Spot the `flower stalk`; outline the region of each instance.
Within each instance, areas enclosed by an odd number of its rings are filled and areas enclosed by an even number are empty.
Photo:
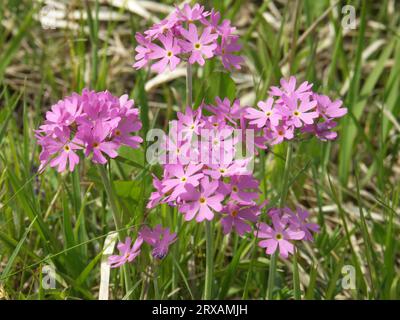
[[[111,209],[114,221],[120,241],[123,241],[127,235],[125,228],[124,230],[117,203],[117,202],[112,185],[109,178],[108,174],[104,165],[99,165],[98,168],[102,181],[106,191],[107,196]],[[126,293],[130,292],[132,287],[130,277],[130,272],[128,266],[124,265],[122,268],[123,277],[124,277]]]
[[[287,151],[284,170],[283,181],[281,190],[280,205],[280,209],[284,208],[288,192],[289,184],[289,175],[292,159],[293,152],[293,148],[291,142],[288,142]],[[271,256],[269,274],[268,280],[267,295],[267,299],[270,300],[273,298],[273,290],[275,282],[276,269],[277,251]]]
[[[212,231],[211,221],[206,221],[205,225],[206,237],[206,264],[205,283],[205,287],[203,297],[204,300],[210,300],[212,295],[212,290],[213,268],[213,252]]]
[[[185,112],[185,110],[188,105],[191,109],[192,107],[193,102],[192,99],[192,65],[188,62],[187,61],[186,78],[186,107],[185,105],[183,109]]]
[[[113,217],[116,228],[120,239],[121,242],[125,239],[126,233],[123,229],[122,221],[120,215],[115,195],[107,172],[104,165],[99,165],[98,168],[107,196],[109,202]]]

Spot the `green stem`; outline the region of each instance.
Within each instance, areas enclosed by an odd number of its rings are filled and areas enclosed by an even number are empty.
[[[281,191],[280,206],[282,209],[285,205],[288,192],[289,184],[289,176],[292,159],[293,152],[293,148],[291,142],[288,142],[286,159],[285,162],[284,172],[282,186]],[[268,283],[267,298],[272,300],[273,294],[273,290],[275,282],[276,269],[277,251],[271,256],[270,265]]]
[[[159,291],[158,280],[158,266],[156,261],[154,265],[153,264],[154,272],[154,279],[153,281],[155,294],[155,298],[156,300],[160,299]]]
[[[294,292],[294,296],[295,300],[300,300],[301,298],[300,281],[299,276],[299,272],[297,258],[298,256],[297,251],[298,250],[294,249],[293,268],[293,280]]]
[[[292,159],[293,149],[291,142],[288,142],[287,151],[284,170],[283,181],[281,192],[280,205],[282,209],[285,205],[288,192],[289,182],[289,177]]]
[[[126,236],[126,232],[123,229],[121,218],[119,212],[115,195],[107,172],[104,165],[99,165],[98,167],[101,178],[104,185],[107,196],[111,209],[113,216],[114,221],[119,237],[120,241],[123,241],[125,236]]]
[[[211,222],[207,220],[205,224],[206,230],[206,266],[205,281],[205,285],[203,297],[204,300],[208,300],[211,299],[212,291],[213,268],[213,252],[212,233],[212,229]]]
[[[249,268],[247,274],[243,292],[242,299],[243,300],[247,300],[248,298],[248,289],[250,281],[251,274],[253,269],[253,267],[256,257],[257,246],[257,242],[258,230],[256,232],[256,237],[254,238],[254,242],[253,246],[252,255]]]
[[[275,252],[271,257],[270,261],[269,274],[268,281],[267,294],[267,298],[268,300],[272,300],[273,295],[273,291],[275,283],[276,264],[277,256],[277,251],[275,251]]]
[[[117,200],[115,196],[113,188],[109,178],[108,174],[104,165],[99,165],[98,168],[100,175],[106,191],[108,200],[110,205],[113,216],[114,221],[118,234],[119,240],[123,242],[127,234],[126,230],[123,227],[119,211],[117,204]],[[124,277],[126,293],[130,292],[131,287],[130,271],[127,265],[122,266],[122,272]]]
[[[184,111],[188,105],[189,106],[192,108],[192,70],[192,66],[188,61],[187,63],[186,84],[186,106],[184,106]]]

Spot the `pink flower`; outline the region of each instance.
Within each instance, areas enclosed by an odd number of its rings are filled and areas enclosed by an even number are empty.
[[[183,139],[187,139],[191,140],[193,134],[199,135],[200,129],[204,125],[201,121],[202,111],[201,107],[195,111],[192,110],[190,106],[186,108],[186,113],[184,114],[180,112],[177,113],[178,121],[182,128],[181,130],[183,138]]]
[[[56,128],[63,129],[73,125],[82,112],[82,105],[80,97],[75,93],[68,97],[63,100],[58,101],[56,104],[51,107],[51,111],[46,112],[46,119],[45,124],[40,127],[41,132],[52,132]]]
[[[227,69],[235,68],[240,70],[240,65],[243,61],[243,58],[234,54],[242,48],[238,43],[238,36],[233,35],[235,28],[231,26],[231,22],[226,18],[220,25],[219,22],[221,16],[219,12],[212,10],[212,12],[205,11],[203,6],[196,4],[192,7],[186,3],[181,9],[177,7],[168,17],[157,23],[144,32],[144,36],[138,32],[135,37],[138,44],[135,49],[136,53],[135,60],[133,67],[137,69],[141,69],[154,59],[161,59],[152,66],[152,70],[160,73],[164,71],[169,63],[170,70],[174,70],[181,60],[186,60],[189,52],[189,63],[193,64],[197,62],[202,66],[205,62],[205,58],[211,58],[216,54],[221,57],[223,66]],[[197,33],[202,31],[202,36]]]
[[[169,228],[164,228],[159,224],[152,230],[147,227],[143,227],[139,233],[145,242],[149,244],[153,247],[152,253],[153,257],[159,259],[163,259],[168,253],[169,247],[172,243],[176,241],[176,233],[171,233]]]
[[[58,154],[55,158],[50,161],[50,166],[53,167],[58,166],[58,172],[63,172],[66,168],[67,162],[69,162],[69,171],[73,172],[75,165],[79,163],[79,156],[74,152],[82,147],[71,141],[70,140],[68,132],[62,131],[56,128],[54,132],[56,139],[50,139],[46,147],[48,152],[51,154]]]
[[[156,205],[160,203],[160,202],[164,196],[164,194],[162,191],[163,187],[161,179],[160,181],[153,173],[153,185],[156,190],[156,191],[151,193],[148,204],[147,204],[146,208],[150,209],[155,207]]]
[[[313,94],[314,99],[317,101],[317,110],[320,115],[325,119],[330,120],[334,118],[338,118],[344,116],[347,112],[347,108],[341,108],[343,102],[341,100],[337,100],[333,102],[332,102],[328,96],[324,95]]]
[[[171,164],[187,164],[190,162],[189,153],[191,145],[186,139],[183,139],[182,135],[183,133],[180,127],[178,131],[179,123],[178,127],[170,129],[169,135],[162,144],[161,147],[168,153],[164,157],[164,163]],[[178,130],[177,132],[174,130]]]
[[[279,249],[280,256],[283,258],[287,258],[289,254],[293,254],[294,250],[294,246],[289,240],[299,240],[303,239],[305,235],[304,231],[293,230],[287,225],[288,223],[280,218],[279,215],[273,215],[271,219],[272,219],[273,226],[272,228],[265,223],[262,222],[258,224],[258,230],[254,232],[257,237],[265,240],[259,241],[259,246],[262,248],[266,248],[266,253],[270,255],[274,254],[277,249]]]
[[[324,141],[335,140],[337,137],[337,132],[330,130],[337,126],[337,123],[333,121],[327,120],[327,121],[319,123],[315,123],[311,125],[307,125],[302,128],[302,132],[305,132],[314,134],[319,140]]]
[[[222,218],[221,223],[223,227],[223,233],[226,234],[230,233],[234,229],[241,237],[246,233],[251,232],[251,225],[250,227],[249,222],[255,223],[258,219],[256,211],[260,211],[259,210],[258,206],[249,207],[237,204],[233,202],[229,202],[222,210],[221,212],[227,214]]]
[[[230,182],[223,184],[223,191],[225,194],[229,194],[229,198],[236,201],[241,204],[255,204],[254,200],[259,197],[259,193],[258,186],[259,188],[259,183],[252,175],[248,174],[244,174],[240,175],[236,175],[231,177]]]
[[[149,54],[151,53],[152,49],[152,43],[148,40],[141,34],[140,33],[136,33],[135,37],[137,42],[140,44],[135,48],[136,53],[135,58],[135,62],[133,66],[136,70],[140,69],[147,65],[149,61]]]
[[[162,21],[158,23],[153,25],[150,29],[145,31],[146,38],[151,39],[155,39],[169,31],[173,30],[178,21],[178,18],[176,12],[174,12],[168,16],[169,17],[162,20]]]
[[[180,207],[180,211],[184,213],[185,220],[189,221],[196,217],[196,221],[200,222],[204,220],[211,220],[214,218],[214,214],[212,210],[219,212],[222,210],[222,206],[221,202],[223,201],[224,197],[221,193],[216,192],[218,187],[218,181],[212,181],[210,182],[208,178],[203,178],[201,181],[200,190],[198,190],[191,185],[190,184],[186,185],[186,193],[182,194],[182,199],[186,202]]]
[[[294,126],[298,128],[301,127],[303,123],[307,124],[311,124],[315,121],[313,119],[318,118],[318,113],[314,111],[310,111],[316,107],[317,103],[316,101],[310,101],[307,99],[300,100],[295,96],[288,97],[290,96],[283,95],[282,98],[284,104],[281,109],[282,115],[289,118],[289,122],[294,124]]]
[[[118,148],[118,144],[114,142],[105,140],[111,133],[110,127],[108,125],[98,121],[93,129],[89,128],[82,132],[82,136],[79,135],[78,138],[84,141],[86,147],[85,152],[85,156],[89,156],[93,151],[93,156],[92,160],[94,163],[105,164],[108,160],[104,157],[103,153],[107,154],[110,158],[114,158],[118,156],[117,150]]]
[[[221,119],[216,121],[220,122],[225,121],[225,119],[229,120],[232,123],[236,124],[234,121],[240,119],[242,115],[247,111],[246,107],[241,107],[239,99],[235,99],[232,103],[226,96],[223,100],[219,97],[215,97],[216,106],[212,105],[206,105],[205,108],[209,111],[215,114],[217,117],[212,119]]]
[[[181,28],[180,32],[187,41],[183,40],[180,41],[180,44],[183,50],[183,52],[190,53],[189,62],[190,64],[194,64],[196,61],[199,65],[203,66],[205,62],[204,57],[211,58],[214,54],[214,50],[216,49],[217,45],[215,41],[219,35],[211,33],[212,29],[208,27],[204,29],[202,34],[199,38],[197,27],[191,23],[189,25],[189,30]]]
[[[262,111],[252,108],[247,108],[245,118],[252,120],[248,123],[256,125],[259,128],[264,127],[268,123],[274,126],[278,126],[279,122],[282,118],[281,114],[274,109],[273,106],[274,102],[273,98],[269,98],[265,101],[260,101],[257,105]]]
[[[173,36],[171,32],[169,32],[165,35],[161,34],[157,37],[163,45],[164,49],[154,43],[153,46],[152,52],[148,55],[149,59],[161,59],[157,63],[153,64],[151,68],[158,73],[162,73],[169,64],[170,71],[173,71],[179,63],[181,59],[176,56],[181,50],[177,43],[177,40]]]
[[[221,43],[222,44],[217,47],[216,54],[220,56],[221,56],[223,66],[227,69],[235,68],[235,69],[239,70],[241,69],[241,65],[244,61],[244,59],[240,56],[232,54],[234,52],[240,51],[241,49],[241,45],[237,43],[238,39],[238,36],[233,36],[235,37],[225,38],[223,36]]]
[[[132,247],[131,246],[132,241],[130,237],[126,237],[124,244],[123,242],[118,243],[117,247],[119,251],[119,255],[113,255],[108,258],[108,262],[111,267],[112,268],[116,268],[121,266],[128,262],[132,262],[140,253],[141,246],[144,240],[140,237],[137,238]]]
[[[247,171],[246,169],[247,161],[239,159],[237,160],[233,160],[231,156],[229,160],[223,161],[219,161],[219,163],[215,165],[211,164],[208,164],[208,169],[204,169],[203,172],[211,177],[212,179],[217,180],[224,177],[229,177],[235,175],[245,174]]]
[[[140,130],[141,126],[138,109],[134,108],[134,101],[129,99],[127,95],[116,97],[107,91],[97,92],[84,89],[81,95],[75,93],[61,100],[46,113],[46,119],[36,132],[38,143],[43,147],[40,156],[41,165],[39,170],[43,169],[49,162],[51,166],[58,166],[58,171],[65,171],[68,161],[70,171],[74,171],[75,165],[79,163],[79,157],[75,152],[80,149],[85,149],[85,155],[88,156],[93,152],[92,162],[104,164],[108,162],[103,153],[114,159],[118,154],[117,149],[123,144],[136,149],[142,141],[141,137],[132,135],[133,132]]]
[[[182,9],[177,8],[177,14],[179,18],[190,23],[192,23],[195,21],[200,20],[209,15],[210,13],[206,11],[204,11],[204,6],[199,6],[201,5],[197,3],[192,7],[191,8],[189,4],[185,3]]]
[[[272,86],[270,89],[269,94],[273,96],[276,96],[281,97],[284,95],[291,96],[295,97],[299,99],[305,99],[309,98],[312,94],[311,87],[312,89],[312,84],[309,84],[307,81],[303,82],[296,90],[296,81],[297,83],[296,77],[292,76],[291,76],[287,82],[283,77],[280,81],[281,87]],[[280,98],[277,102],[279,103],[281,102]]]
[[[302,207],[297,207],[296,213],[290,211],[289,210],[290,214],[289,220],[290,218],[291,227],[295,229],[296,230],[300,230],[304,232],[305,234],[304,239],[308,241],[313,241],[313,237],[312,232],[317,233],[318,233],[320,229],[319,225],[315,223],[311,223],[307,221],[309,217],[309,213],[307,210],[300,208]]]
[[[203,173],[196,173],[204,166],[201,164],[196,165],[192,164],[189,164],[185,171],[183,166],[178,164],[179,165],[172,165],[168,167],[169,174],[169,178],[162,182],[163,186],[162,192],[166,193],[171,191],[173,191],[169,199],[174,200],[183,193],[186,192],[185,186],[188,184],[192,185],[194,187],[199,185],[199,180],[203,177]]]
[[[273,127],[271,128],[273,129],[266,129],[266,130],[271,139],[270,144],[273,145],[281,143],[285,140],[289,140],[293,139],[294,135],[294,131],[293,126],[277,125],[279,126]]]

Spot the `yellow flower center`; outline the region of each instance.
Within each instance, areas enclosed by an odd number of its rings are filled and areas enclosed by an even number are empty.
[[[99,147],[99,143],[98,142],[94,142],[93,144],[93,148],[98,148]]]
[[[234,218],[235,217],[238,215],[238,211],[237,210],[233,210],[231,214]]]
[[[167,51],[167,57],[172,57],[173,54],[172,51]]]
[[[300,115],[300,112],[296,110],[296,112],[295,110],[293,114],[295,115],[293,116],[297,116],[296,117]]]
[[[182,182],[186,182],[187,180],[187,178],[186,177],[182,177],[181,180]]]
[[[238,187],[237,186],[233,186],[232,188],[233,192],[237,192],[238,191]]]
[[[195,49],[198,50],[201,48],[201,44],[199,43],[195,43],[194,46]]]
[[[283,239],[283,235],[281,233],[277,233],[275,237],[277,241],[278,240],[282,240]]]
[[[121,132],[118,128],[115,132],[115,136],[120,136],[121,134]]]
[[[64,149],[66,152],[70,151],[70,148],[67,144],[66,146],[65,144]]]
[[[206,202],[206,199],[203,197],[200,197],[199,201],[202,205],[203,204]]]
[[[271,116],[271,112],[269,111],[267,111],[266,114],[267,117]]]

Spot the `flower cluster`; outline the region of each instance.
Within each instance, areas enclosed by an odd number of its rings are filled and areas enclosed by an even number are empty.
[[[168,253],[169,247],[172,243],[176,241],[176,233],[171,233],[168,227],[163,229],[161,225],[157,225],[153,230],[148,227],[144,227],[139,231],[139,235],[132,245],[132,238],[127,237],[124,242],[118,243],[117,247],[119,251],[119,255],[113,255],[108,258],[108,262],[111,268],[115,268],[119,267],[128,262],[132,262],[141,252],[141,247],[144,242],[148,244],[153,248],[152,252],[152,256],[157,259],[163,259]]]
[[[313,237],[312,233],[319,232],[319,225],[308,222],[309,212],[299,207],[297,209],[294,213],[290,208],[286,207],[281,209],[273,208],[268,211],[268,215],[272,221],[272,227],[263,222],[258,223],[257,229],[254,233],[257,238],[264,239],[259,242],[259,246],[266,249],[266,253],[270,255],[274,254],[277,249],[282,258],[287,258],[289,254],[294,254],[294,244],[290,241],[299,240],[313,241]]]
[[[205,11],[203,6],[196,4],[192,7],[188,4],[185,4],[182,9],[177,8],[166,18],[153,26],[143,34],[137,33],[135,37],[139,45],[135,49],[136,52],[134,68],[138,69],[142,68],[152,62],[151,70],[161,74],[168,66],[171,71],[183,60],[191,64],[197,63],[203,67],[205,59],[209,59],[215,56],[220,56],[222,61],[223,66],[227,69],[235,68],[240,70],[240,65],[243,61],[242,57],[235,55],[235,52],[240,50],[241,46],[238,43],[238,36],[234,35],[235,28],[231,26],[231,22],[227,20],[220,21],[220,13],[213,10],[211,12]]]
[[[153,183],[156,191],[151,194],[147,208],[151,208],[160,203],[166,203],[171,206],[177,206],[179,212],[183,214],[186,221],[195,220],[199,222],[213,219],[216,213],[221,217],[224,233],[228,233],[234,230],[240,235],[251,231],[251,223],[255,223],[261,211],[261,205],[257,203],[260,193],[258,180],[254,178],[249,167],[251,157],[238,157],[237,154],[244,140],[240,130],[246,108],[240,106],[240,102],[236,100],[231,103],[226,97],[223,101],[217,97],[215,106],[202,104],[196,111],[188,107],[185,113],[178,112],[178,120],[172,122],[169,136],[164,138],[161,148],[164,152],[162,161],[164,170],[162,179],[154,178]],[[207,110],[212,115],[204,115]]]
[[[337,100],[332,102],[329,97],[322,95],[318,95],[311,90],[312,85],[306,81],[296,87],[297,82],[295,77],[291,76],[288,81],[281,79],[281,87],[272,86],[269,92],[269,97],[264,101],[259,101],[256,108],[248,108],[246,113],[245,118],[250,120],[250,125],[255,125],[260,132],[257,141],[259,147],[265,147],[265,145],[273,145],[281,143],[285,140],[293,140],[298,134],[307,133],[313,134],[322,141],[331,140],[337,138],[337,133],[331,130],[338,125],[334,120],[347,114],[347,109],[342,107],[342,100]]]
[[[128,95],[124,95],[119,98],[114,96],[107,91],[97,92],[84,89],[81,95],[75,93],[61,100],[51,107],[51,111],[47,112],[45,121],[36,132],[37,141],[42,147],[40,158],[41,163],[40,170],[44,169],[48,164],[52,167],[58,167],[59,172],[65,171],[68,165],[70,171],[74,170],[75,165],[79,163],[78,150],[83,150],[85,157],[91,156],[94,163],[104,164],[108,161],[106,157],[115,158],[118,154],[117,150],[123,144],[136,149],[142,141],[142,137],[131,135],[142,127],[138,115],[138,109],[134,107],[134,101],[128,99]]]
[[[259,243],[267,248],[267,253],[275,252],[278,246],[283,258],[293,251],[293,246],[289,240],[312,240],[311,231],[318,232],[318,226],[307,222],[308,213],[299,209],[294,213],[287,208],[269,210],[270,215],[275,212],[272,218],[273,228],[259,221],[262,207],[266,204],[260,202],[259,182],[252,174],[255,147],[263,148],[292,139],[301,134],[312,133],[322,140],[334,139],[336,134],[332,129],[336,124],[333,120],[346,114],[347,109],[341,107],[342,102],[338,100],[333,102],[326,96],[318,95],[311,91],[312,84],[305,82],[296,88],[296,78],[290,77],[289,81],[281,80],[281,87],[271,87],[269,99],[258,103],[260,110],[246,106],[241,106],[239,100],[233,100],[216,98],[215,105],[202,104],[195,110],[187,106],[186,113],[178,112],[177,119],[171,122],[169,136],[162,139],[160,156],[163,167],[162,179],[154,176],[153,184],[156,190],[151,194],[147,207],[152,208],[162,202],[175,207],[183,214],[186,221],[194,220],[198,222],[220,218],[224,233],[236,232],[241,236],[252,231],[252,225],[258,224],[259,237],[267,239]],[[242,147],[246,150],[246,156],[242,156]]]

